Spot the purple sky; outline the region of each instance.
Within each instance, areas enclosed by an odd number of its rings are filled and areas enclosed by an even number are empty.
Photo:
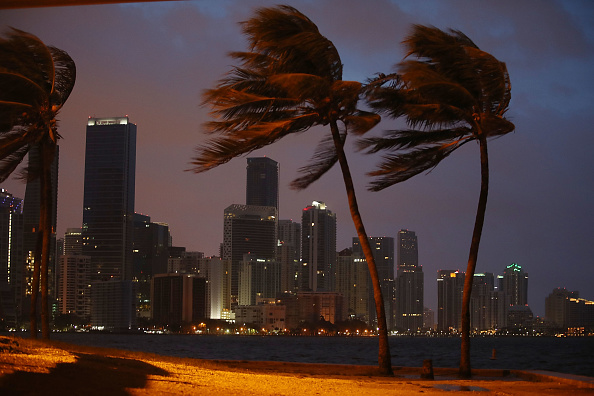
[[[483,49],[506,63],[512,80],[512,99],[508,116],[516,124],[516,132],[490,142],[491,186],[477,272],[503,273],[505,266],[517,261],[529,274],[529,303],[536,315],[544,316],[544,299],[556,286],[580,291],[583,298],[594,299],[594,211],[591,203],[594,196],[593,170],[594,124],[594,4],[588,0],[474,2],[470,1],[335,0],[287,2],[315,21],[323,35],[335,43],[344,64],[344,79],[363,81],[378,72],[388,72],[404,57],[400,43],[414,23],[461,30]],[[81,227],[86,119],[90,116],[103,117],[128,115],[138,126],[136,193],[136,211],[150,216],[153,221],[169,223],[175,245],[215,256],[223,236],[223,209],[232,203],[245,203],[245,158],[240,158],[202,175],[187,172],[194,147],[205,139],[199,126],[207,119],[207,110],[199,106],[202,90],[212,87],[232,63],[226,52],[247,49],[237,23],[250,17],[255,7],[275,5],[277,1],[198,1],[0,10],[0,27],[12,26],[33,33],[45,42],[67,51],[76,62],[78,78],[73,92],[59,116],[61,140],[58,235],[62,236],[67,227]],[[479,155],[477,145],[466,145],[432,171],[378,193],[366,193],[366,172],[372,170],[379,159],[348,150],[362,213],[369,236],[395,236],[402,227],[416,232],[419,239],[419,259],[425,271],[425,305],[436,309],[436,270],[441,269],[465,269],[479,190]],[[276,159],[281,167],[280,217],[300,221],[301,210],[314,200],[322,200],[338,215],[338,249],[348,247],[355,235],[338,166],[305,191],[295,192],[287,188],[300,166],[306,164],[324,131],[315,129],[251,154]],[[1,184],[16,196],[24,197],[24,185],[12,179]],[[395,124],[386,119],[371,132],[377,134]]]

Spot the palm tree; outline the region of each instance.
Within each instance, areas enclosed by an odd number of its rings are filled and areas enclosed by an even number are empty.
[[[374,295],[379,325],[379,369],[384,374],[392,374],[384,306],[377,271],[368,238],[359,212],[353,182],[344,149],[347,133],[364,134],[379,122],[380,117],[373,113],[358,110],[356,106],[361,92],[362,83],[342,80],[342,64],[338,53],[332,42],[320,34],[316,25],[294,7],[282,6],[257,9],[254,17],[242,23],[243,32],[248,37],[250,48],[249,52],[233,52],[229,55],[239,62],[218,84],[216,88],[205,91],[203,104],[210,106],[214,120],[205,125],[206,133],[221,135],[198,147],[193,162],[195,173],[204,172],[237,157],[273,143],[286,136],[302,132],[314,126],[329,126],[331,133],[320,142],[310,163],[299,170],[301,175],[290,184],[293,189],[303,189],[318,179],[338,161],[341,168],[351,213],[368,265],[374,288]]]
[[[463,295],[460,373],[461,377],[470,377],[470,319],[469,308],[472,285],[486,209],[489,177],[487,139],[504,135],[514,130],[514,125],[504,118],[511,98],[509,77],[505,64],[478,48],[469,38],[459,31],[452,30],[445,32],[433,27],[415,25],[411,35],[403,42],[407,50],[407,58],[397,65],[397,73],[389,75],[380,75],[370,82],[367,93],[370,105],[374,109],[388,113],[392,117],[404,116],[410,129],[388,131],[384,137],[362,139],[358,144],[372,152],[388,150],[377,170],[370,173],[375,178],[369,189],[377,191],[406,180],[422,172],[430,170],[455,150],[469,142],[478,141],[481,166],[481,188],[466,273]],[[413,56],[417,59],[406,59]]]
[[[32,338],[37,338],[37,321],[36,308],[40,283],[41,285],[41,307],[42,339],[49,339],[50,335],[48,305],[48,265],[50,250],[50,237],[53,231],[51,224],[52,191],[51,178],[51,166],[60,136],[57,131],[56,116],[72,91],[75,81],[76,70],[74,62],[66,52],[51,46],[47,46],[36,36],[13,28],[4,38],[0,38],[0,182],[8,178],[23,160],[27,153],[36,149],[39,153],[20,174],[21,178],[28,180],[39,179],[41,195],[40,204],[40,220],[37,235],[38,239],[35,256],[30,317]]]

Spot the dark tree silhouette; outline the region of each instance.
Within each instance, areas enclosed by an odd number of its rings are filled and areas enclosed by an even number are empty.
[[[56,117],[74,87],[76,71],[74,62],[65,51],[46,45],[34,35],[13,28],[4,37],[0,37],[0,182],[9,177],[33,148],[39,149],[38,161],[30,161],[28,166],[21,171],[19,177],[25,180],[39,179],[41,195],[40,204],[40,220],[37,232],[37,239],[32,287],[30,322],[31,322],[31,338],[37,338],[37,319],[36,310],[39,288],[41,283],[41,307],[42,339],[49,339],[48,267],[52,229],[51,222],[52,195],[51,168],[59,138]]]
[[[373,109],[385,112],[393,117],[405,117],[410,129],[388,131],[384,137],[363,139],[358,142],[360,147],[372,152],[388,150],[377,170],[370,173],[375,178],[371,184],[370,190],[377,191],[406,180],[422,172],[430,170],[459,147],[473,141],[478,141],[480,151],[481,173],[481,188],[467,267],[463,295],[460,376],[470,378],[470,323],[469,304],[487,202],[489,172],[488,163],[487,139],[504,135],[514,130],[514,125],[503,117],[509,106],[511,85],[505,64],[486,52],[480,50],[469,38],[459,31],[451,30],[447,33],[434,27],[415,25],[411,35],[403,41],[408,53],[405,60],[397,65],[397,73],[386,76],[381,74],[368,85],[368,100]]]
[[[206,133],[221,135],[198,147],[193,162],[195,172],[203,172],[245,154],[273,143],[286,136],[302,132],[314,126],[329,126],[330,132],[319,144],[310,163],[300,169],[300,176],[290,184],[293,189],[303,189],[318,179],[338,161],[341,168],[352,218],[367,261],[372,280],[379,327],[379,368],[385,374],[392,374],[384,307],[377,271],[368,239],[358,208],[353,182],[344,149],[347,133],[364,134],[379,122],[380,117],[376,114],[359,110],[357,106],[362,86],[359,82],[342,80],[342,64],[338,53],[332,42],[320,34],[316,24],[290,5],[257,9],[254,17],[242,23],[243,32],[248,37],[250,48],[249,52],[233,52],[229,55],[239,63],[213,88],[204,93],[204,104],[210,106],[215,120],[206,124]]]

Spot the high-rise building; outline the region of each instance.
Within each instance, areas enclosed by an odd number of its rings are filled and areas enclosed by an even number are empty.
[[[336,255],[336,215],[328,208],[324,202],[315,201],[310,205],[303,209],[302,214],[302,261],[300,270],[298,283],[300,291],[334,291],[334,286]]]
[[[270,206],[275,207],[278,212],[279,204],[279,166],[277,162],[267,157],[253,157],[247,159],[247,174],[246,197],[246,204],[254,206]]]
[[[206,279],[193,274],[157,274],[152,278],[151,297],[151,309],[153,321],[158,325],[167,326],[178,327],[184,324],[188,324],[197,322],[206,318],[207,300],[206,283]]]
[[[83,204],[83,254],[92,257],[92,280],[107,280],[113,278],[131,281],[133,262],[132,255],[134,224],[134,202],[136,167],[136,125],[131,123],[128,117],[114,117],[112,118],[89,118],[87,125],[87,135],[85,157],[85,182]]]
[[[390,237],[368,237],[377,270],[383,297],[386,316],[387,326],[389,330],[395,326],[395,316],[394,257],[395,253],[394,246],[394,238]],[[368,302],[368,316],[370,319],[370,324],[376,324],[377,318],[373,287],[370,276],[367,276],[369,293]],[[352,246],[354,259],[362,262],[367,265],[365,257],[358,237],[352,238]]]
[[[90,315],[91,292],[90,287],[90,275],[91,257],[71,253],[59,256],[57,276],[58,274],[57,290],[58,310],[60,314],[73,314],[82,319],[89,319]]]
[[[21,303],[23,282],[22,273],[24,260],[23,247],[23,200],[14,196],[4,189],[0,189],[0,327],[16,327],[18,319],[18,309]]]
[[[363,321],[369,323],[369,301],[370,297],[369,284],[369,273],[366,260],[354,255],[352,248],[346,248],[338,253],[336,269],[336,292],[342,294],[345,298],[346,307],[349,318],[355,318]]]
[[[64,235],[62,252],[66,255],[78,254],[78,255],[82,254],[83,241],[82,238],[82,228],[67,228],[65,235]]]
[[[494,273],[474,273],[473,284],[470,303],[470,307],[471,329],[478,330],[487,330],[491,328],[491,308],[490,301],[493,296],[492,292],[494,291]]]
[[[277,259],[280,265],[281,271],[281,292],[293,292],[297,290],[297,277],[301,256],[301,224],[290,220],[279,220],[278,225],[278,236]]]
[[[136,285],[132,283],[133,263],[134,204],[135,196],[136,137],[137,128],[127,117],[89,118],[87,123],[86,138],[82,233],[83,241],[83,255],[91,257],[91,324],[96,328],[103,328],[123,330],[132,328],[136,322]]]
[[[238,305],[255,305],[257,298],[261,298],[274,299],[280,292],[280,265],[273,259],[263,259],[251,254],[244,254],[244,258],[240,264],[239,272]]]
[[[275,207],[269,206],[257,206],[233,204],[225,209],[224,216],[223,259],[231,260],[231,297],[232,305],[236,305],[238,298],[239,274],[240,266],[245,254],[250,254],[259,259],[270,260],[275,258],[277,243],[277,211]]]
[[[528,291],[528,273],[524,272],[521,266],[516,263],[512,263],[505,268],[500,286],[500,288],[509,298],[510,305],[527,305],[528,303],[527,299]]]
[[[437,330],[448,332],[461,330],[461,313],[463,289],[464,285],[465,273],[455,270],[438,270],[437,281],[438,302],[437,325]]]
[[[594,301],[587,300],[579,297],[579,291],[570,291],[564,288],[555,288],[545,299],[545,315],[547,320],[553,323],[558,327],[564,330],[571,328],[585,328],[590,330],[594,328]]]
[[[396,285],[396,327],[405,331],[416,331],[421,329],[423,325],[424,297],[424,275],[422,270],[422,266],[418,266],[418,248],[417,237],[415,232],[407,230],[400,230],[398,234],[398,243],[397,247],[398,255]]]
[[[87,123],[83,209],[83,253],[92,257],[92,280],[107,280],[113,278],[131,281],[133,268],[133,246],[135,183],[136,143],[137,127],[126,117],[114,117],[112,118],[89,118]]]

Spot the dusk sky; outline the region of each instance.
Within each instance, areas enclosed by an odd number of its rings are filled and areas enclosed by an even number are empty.
[[[594,300],[594,155],[594,2],[569,0],[548,1],[342,0],[320,1],[286,1],[309,17],[337,48],[344,65],[343,79],[363,81],[379,72],[388,73],[404,56],[401,43],[414,23],[461,30],[481,48],[507,64],[512,86],[512,99],[507,117],[517,126],[515,132],[489,142],[491,184],[477,271],[499,274],[514,261],[529,273],[529,303],[535,315],[544,316],[544,299],[556,286],[579,291],[581,297]],[[60,153],[58,237],[62,237],[66,228],[82,226],[85,133],[87,117],[128,116],[138,127],[135,210],[170,226],[174,245],[216,256],[223,237],[223,210],[232,203],[245,204],[246,157],[242,157],[201,175],[187,172],[195,147],[206,140],[200,125],[209,119],[207,109],[200,107],[202,90],[212,87],[232,63],[227,52],[248,50],[238,23],[251,17],[256,7],[277,5],[279,1],[194,1],[0,10],[0,25],[4,31],[10,26],[33,33],[46,43],[67,51],[77,64],[77,81],[73,92],[59,115]],[[365,191],[369,178],[364,174],[374,169],[380,158],[355,152],[351,136],[348,151],[364,223],[370,236],[396,236],[401,228],[417,232],[420,262],[425,274],[425,306],[437,309],[436,270],[457,269],[465,271],[480,186],[479,145],[465,145],[431,172],[376,193]],[[301,210],[315,200],[324,201],[338,218],[337,250],[349,247],[355,232],[349,213],[345,191],[338,166],[303,192],[288,189],[299,168],[306,164],[326,130],[322,128],[284,139],[249,156],[268,156],[280,163],[280,218],[301,221]],[[10,179],[0,186],[17,196],[24,197],[24,183]],[[397,124],[386,118],[369,134],[379,134]]]

